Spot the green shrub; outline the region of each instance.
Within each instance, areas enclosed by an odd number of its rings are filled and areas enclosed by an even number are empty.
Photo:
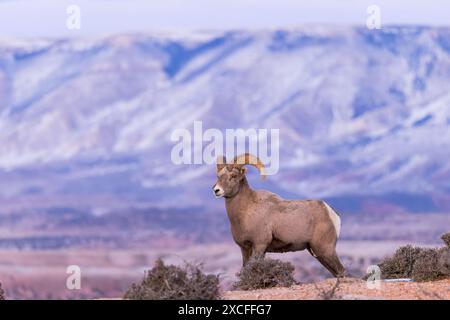
[[[155,263],[154,268],[147,272],[141,284],[133,284],[129,290],[125,294],[124,299],[141,300],[208,300],[219,299],[219,278],[215,275],[206,275],[201,271],[199,267],[191,264],[187,264],[183,267],[171,265],[165,265],[160,258]]]
[[[283,262],[278,260],[259,258],[252,258],[241,270],[237,275],[238,281],[233,284],[233,289],[242,290],[250,290],[268,288],[280,286],[284,287],[288,287],[296,283],[293,275],[294,271],[294,266],[289,262]]]

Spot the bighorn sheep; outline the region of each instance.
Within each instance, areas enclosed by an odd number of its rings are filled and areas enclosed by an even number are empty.
[[[264,256],[266,252],[281,252],[298,251],[306,249],[326,268],[336,277],[340,277],[344,275],[345,270],[338,257],[335,249],[341,226],[340,217],[326,202],[319,200],[285,200],[273,193],[263,190],[254,191],[250,187],[245,176],[247,164],[255,166],[263,177],[265,177],[265,167],[258,158],[249,154],[244,154],[234,158],[231,163],[227,163],[225,157],[217,157],[217,181],[213,187],[213,191],[217,198],[224,197],[227,212],[231,225],[233,239],[240,246],[244,267],[250,257]]]

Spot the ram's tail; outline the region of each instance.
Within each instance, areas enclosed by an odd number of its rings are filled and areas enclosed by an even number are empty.
[[[340,235],[341,225],[341,220],[339,214],[329,205],[325,202],[324,203],[328,214],[331,220],[336,231],[337,237],[341,236]]]

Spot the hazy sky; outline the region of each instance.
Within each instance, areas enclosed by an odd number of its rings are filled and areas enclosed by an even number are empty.
[[[374,4],[380,6],[382,25],[399,24],[450,25],[450,1],[444,0],[308,0],[148,0],[0,0],[0,36],[15,37],[89,35],[97,35],[127,32],[141,32],[166,29],[252,29],[294,27],[306,24],[365,25],[368,15],[366,11],[368,6]],[[66,10],[70,4],[77,4],[81,10],[81,30],[68,30],[66,26],[67,15]]]

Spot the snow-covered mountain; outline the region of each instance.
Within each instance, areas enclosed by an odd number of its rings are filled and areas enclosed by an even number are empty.
[[[341,210],[371,210],[444,211],[450,208],[450,28],[392,27],[379,30],[360,28],[308,27],[296,30],[262,31],[160,33],[140,35],[123,35],[98,39],[48,40],[0,40],[0,193],[3,203],[11,203],[18,199],[29,206],[65,199],[73,205],[92,204],[94,214],[113,206],[145,204],[162,207],[191,207],[203,205],[218,205],[210,190],[215,178],[214,167],[205,165],[174,165],[170,159],[172,130],[184,127],[191,131],[195,120],[203,120],[203,128],[280,128],[280,172],[261,183],[252,170],[250,174],[251,185],[269,189],[288,197],[328,198]]]

